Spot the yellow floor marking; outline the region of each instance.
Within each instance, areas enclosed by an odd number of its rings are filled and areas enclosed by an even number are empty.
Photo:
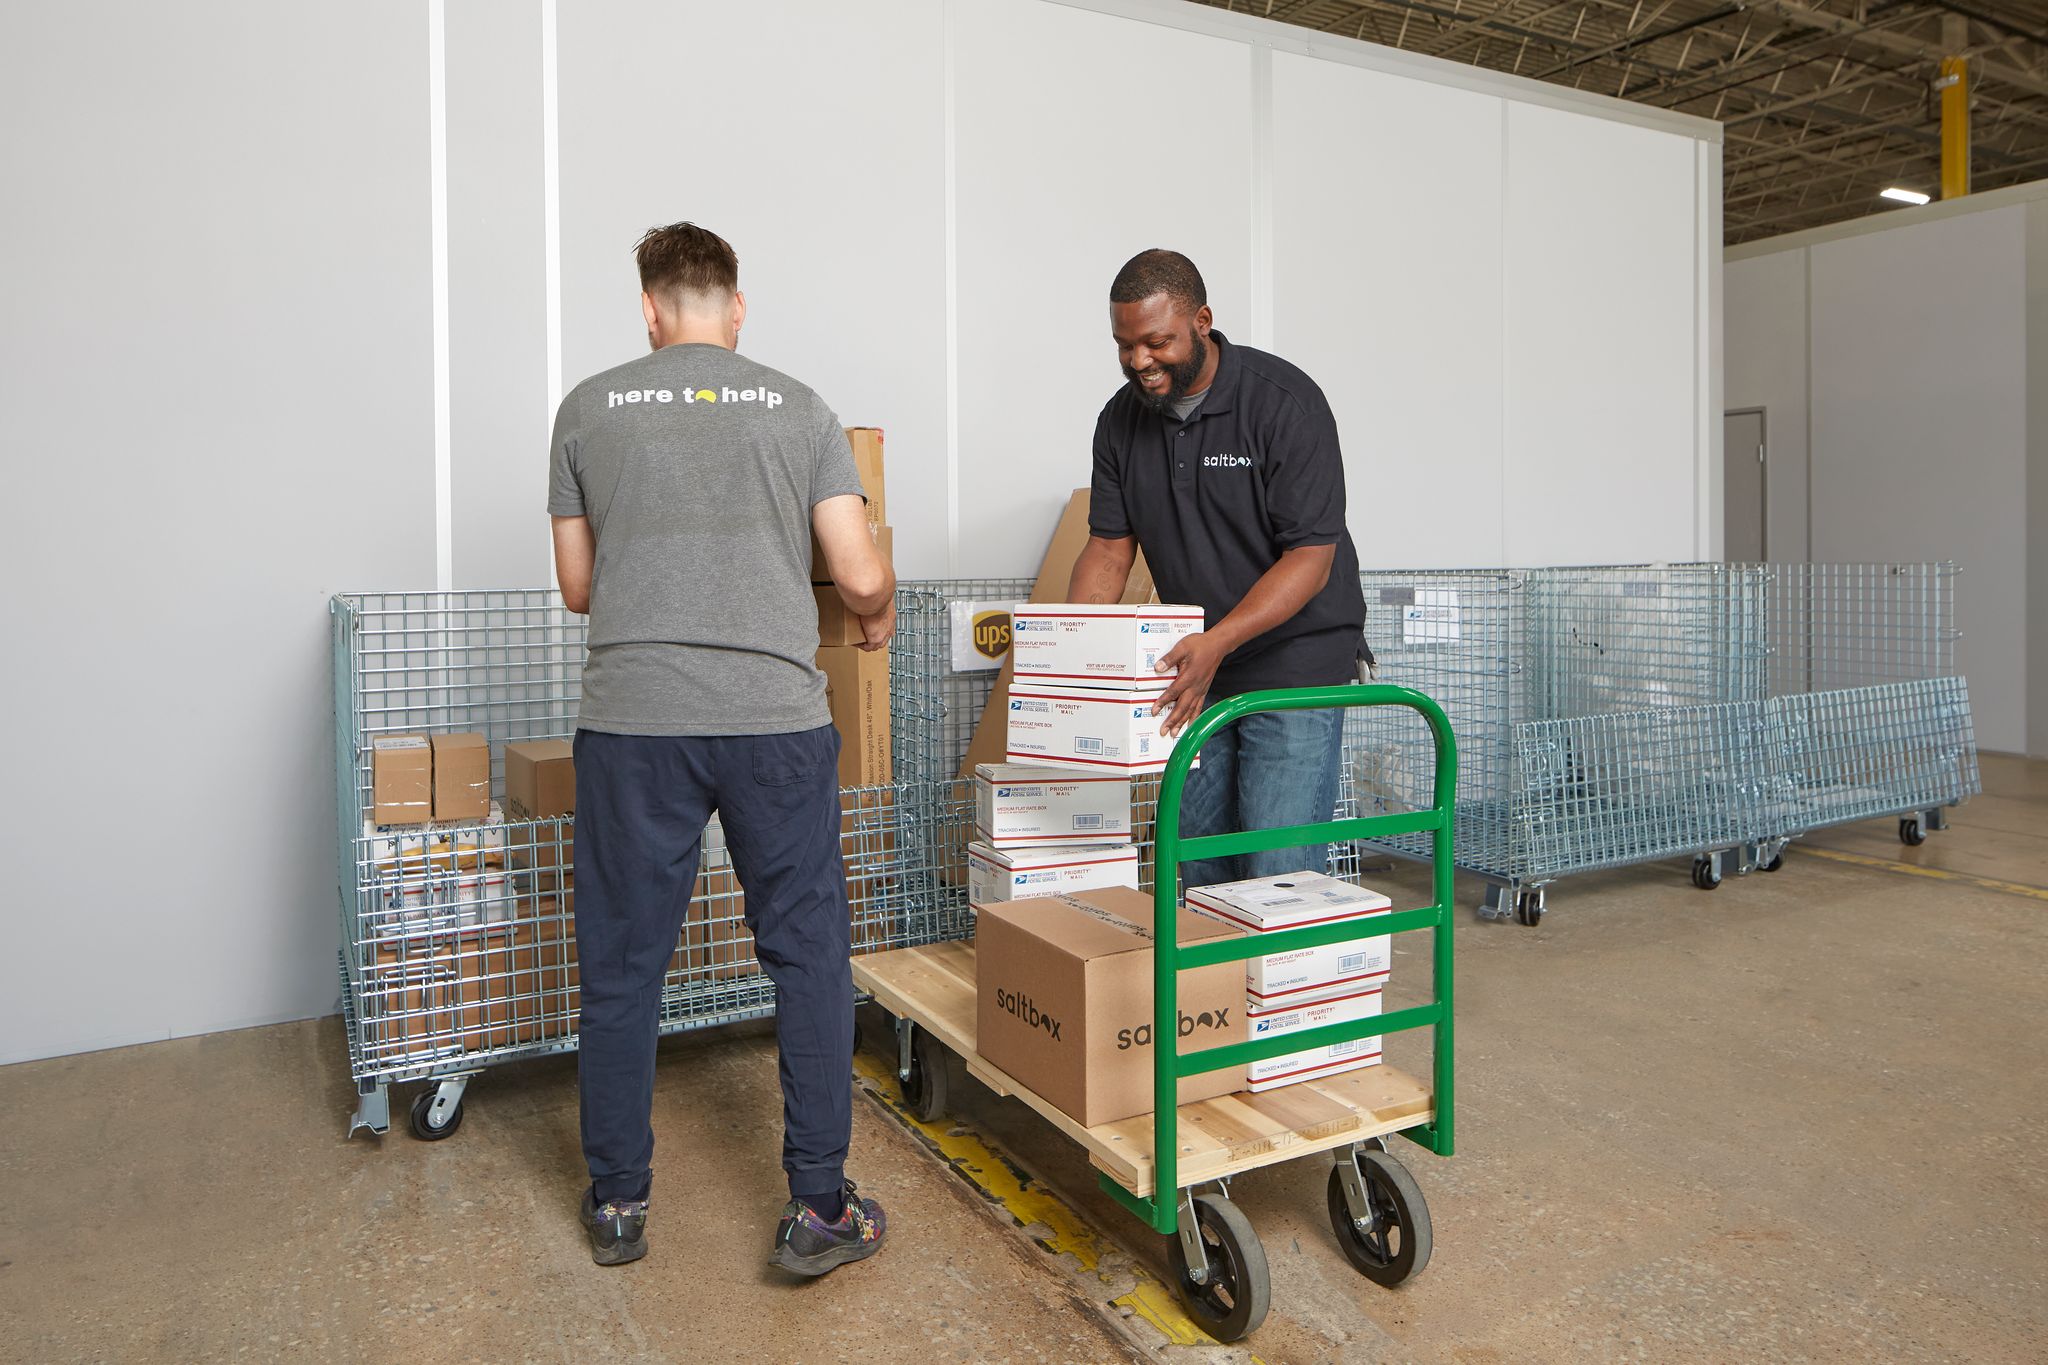
[[[2048,901],[2048,889],[1936,868],[1918,866],[1872,856],[1800,844],[1799,852],[1839,862],[1932,879],[1959,882],[1995,892]]]
[[[872,1093],[903,1123],[914,1130],[958,1172],[986,1196],[1000,1204],[1021,1227],[1041,1225],[1050,1231],[1035,1240],[1053,1256],[1070,1255],[1086,1270],[1108,1280],[1099,1265],[1110,1245],[1069,1205],[1027,1177],[978,1135],[950,1123],[926,1124],[903,1108],[893,1069],[864,1051],[855,1056],[855,1071],[871,1083]],[[1134,1261],[1129,1265],[1137,1286],[1110,1302],[1147,1321],[1175,1345],[1214,1344],[1214,1340],[1188,1317],[1171,1290]]]

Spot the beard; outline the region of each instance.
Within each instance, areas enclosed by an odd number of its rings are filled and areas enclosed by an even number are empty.
[[[1127,365],[1121,367],[1135,394],[1142,403],[1158,412],[1166,412],[1174,402],[1187,396],[1209,357],[1206,341],[1191,328],[1189,356],[1185,361],[1158,367],[1165,371],[1168,381],[1165,389],[1156,394],[1144,388],[1139,381],[1137,372]]]

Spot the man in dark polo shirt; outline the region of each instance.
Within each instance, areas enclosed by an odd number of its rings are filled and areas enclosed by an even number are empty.
[[[1322,391],[1304,372],[1274,355],[1231,343],[1213,328],[1204,282],[1194,264],[1180,253],[1154,249],[1132,258],[1114,278],[1109,296],[1112,332],[1127,383],[1104,406],[1095,431],[1089,541],[1072,574],[1068,595],[1075,602],[1116,602],[1141,548],[1163,601],[1202,605],[1206,630],[1181,642],[1163,661],[1177,674],[1158,704],[1168,734],[1179,734],[1208,704],[1246,691],[1355,682],[1365,652],[1357,555],[1347,530],[1344,473],[1335,423]],[[1187,836],[1330,820],[1337,797],[1343,710],[1322,709],[1255,714],[1208,742],[1185,790],[1180,831]],[[1326,845],[1183,864],[1186,886],[1326,868]]]

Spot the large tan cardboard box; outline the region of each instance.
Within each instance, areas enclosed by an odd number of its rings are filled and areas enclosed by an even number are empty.
[[[990,1062],[1088,1127],[1152,1111],[1152,1002],[1151,896],[1129,888],[1107,888],[978,907],[976,927],[978,1051]],[[1244,1041],[1246,1033],[1242,967],[1233,962],[1181,972],[1179,979],[1180,1052]],[[1244,1083],[1241,1067],[1181,1079],[1178,1096],[1180,1104],[1231,1093]],[[1238,930],[1180,910],[1176,916],[1182,944],[1236,936]]]
[[[373,738],[371,746],[373,799],[372,819],[376,825],[408,825],[428,823],[432,818],[432,752],[429,739],[423,735],[386,735]]]
[[[847,428],[846,432],[867,503],[866,510],[869,527],[885,557],[894,561],[886,511],[883,431],[878,428]],[[813,582],[824,582],[830,579],[821,548],[813,535],[812,542]]]
[[[867,502],[867,518],[871,529],[887,525],[884,467],[884,434],[881,428],[858,427],[845,429]]]
[[[819,643],[823,647],[857,645],[864,640],[860,617],[845,605],[836,585],[829,583],[813,584],[819,627]]]
[[[820,648],[815,661],[826,676],[829,708],[842,742],[839,764],[840,787],[880,785],[892,781],[889,670],[888,650],[866,651],[850,645]]]
[[[545,913],[537,922],[502,926],[465,936],[458,954],[462,977],[460,1021],[464,1048],[474,1050],[574,1036],[580,1017],[580,978],[572,913],[558,914],[552,899],[542,902]]]
[[[463,820],[483,821],[490,811],[491,755],[489,743],[484,734],[473,733],[435,734],[432,739],[434,817],[436,821]]]
[[[572,742],[561,738],[508,743],[504,749],[506,809],[511,819],[532,820],[571,814],[576,809]]]

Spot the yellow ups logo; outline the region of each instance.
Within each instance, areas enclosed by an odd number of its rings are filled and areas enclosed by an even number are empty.
[[[978,653],[989,659],[1000,659],[1010,650],[1012,636],[1011,616],[1007,611],[988,611],[977,614],[973,619],[972,632],[973,643]]]

